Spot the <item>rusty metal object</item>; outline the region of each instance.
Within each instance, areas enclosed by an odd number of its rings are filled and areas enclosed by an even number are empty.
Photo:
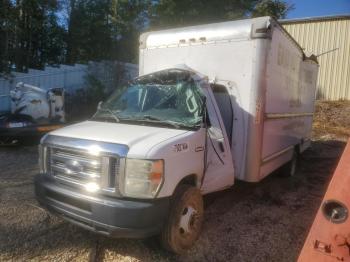
[[[349,140],[328,188],[309,233],[299,257],[298,261],[303,262],[316,261],[320,262],[343,261],[350,261],[350,220],[349,216],[350,200],[350,140]]]

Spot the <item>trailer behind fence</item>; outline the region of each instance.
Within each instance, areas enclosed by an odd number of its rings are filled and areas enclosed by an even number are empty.
[[[76,109],[83,108],[83,112],[87,115],[94,111],[96,107],[97,100],[102,99],[113,91],[119,85],[137,76],[138,74],[138,66],[133,64],[110,61],[102,62],[91,62],[87,64],[77,64],[73,66],[65,65],[58,67],[52,67],[48,66],[45,70],[37,70],[31,69],[26,73],[13,72],[9,77],[0,77],[0,114],[11,112],[11,106],[10,91],[20,82],[36,86],[47,90],[52,88],[63,87],[66,93],[66,110],[73,114],[75,110],[75,115],[71,118],[79,118]]]

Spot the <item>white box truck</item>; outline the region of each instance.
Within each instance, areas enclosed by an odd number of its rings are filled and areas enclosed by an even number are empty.
[[[146,33],[140,36],[140,76],[132,81],[127,86],[117,87],[115,93],[99,106],[97,112],[90,120],[63,128],[50,133],[43,138],[39,147],[40,157],[40,172],[35,181],[36,194],[39,202],[73,223],[95,232],[114,237],[144,237],[159,234],[164,248],[180,253],[191,247],[199,235],[203,218],[203,206],[202,195],[231,187],[236,179],[251,182],[258,182],[281,166],[288,165],[290,174],[294,173],[296,156],[303,152],[310,144],[318,66],[316,57],[306,57],[302,49],[276,21],[269,17],[250,19]]]

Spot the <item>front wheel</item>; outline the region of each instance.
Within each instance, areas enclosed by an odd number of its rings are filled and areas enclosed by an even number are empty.
[[[168,250],[175,253],[180,254],[191,248],[200,235],[203,219],[203,200],[199,189],[195,187],[187,185],[180,185],[175,192],[168,218],[161,235],[161,241],[163,246]]]

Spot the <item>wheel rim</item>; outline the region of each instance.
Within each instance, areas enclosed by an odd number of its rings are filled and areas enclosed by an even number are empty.
[[[180,219],[179,228],[180,235],[185,236],[191,234],[196,231],[196,229],[198,222],[198,211],[194,208],[192,206],[188,206],[183,209]]]

